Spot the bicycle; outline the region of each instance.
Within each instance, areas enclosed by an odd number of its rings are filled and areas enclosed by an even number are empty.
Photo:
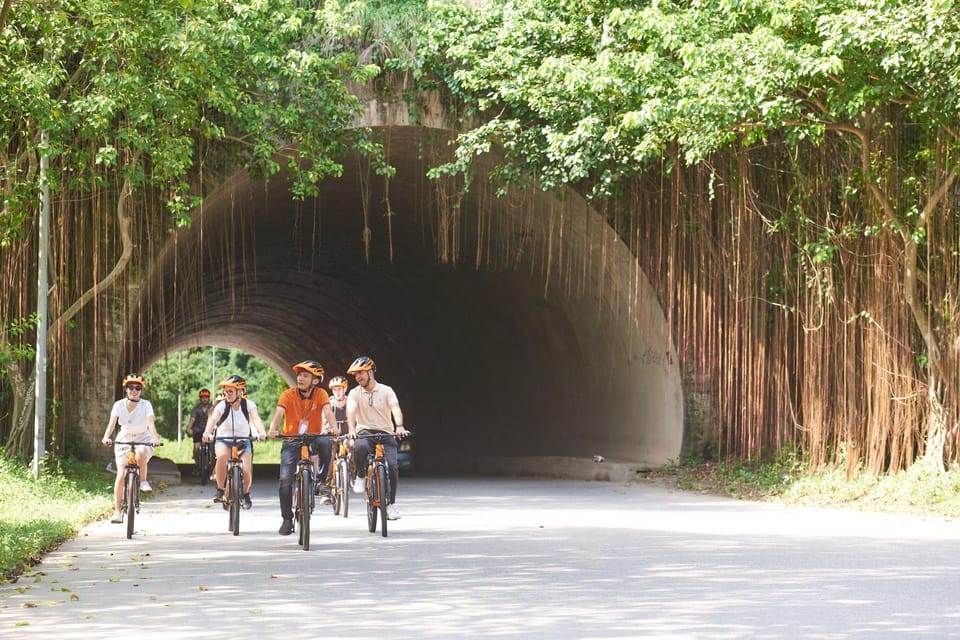
[[[209,442],[201,442],[196,461],[197,472],[200,479],[201,486],[205,486],[209,479],[214,465],[214,457],[213,444]]]
[[[310,538],[310,524],[311,516],[315,507],[315,488],[316,484],[309,440],[313,438],[328,437],[317,434],[280,434],[280,438],[285,440],[300,441],[300,457],[297,463],[293,493],[294,521],[298,532],[298,542],[305,551],[309,550]]]
[[[384,452],[383,443],[389,439],[401,439],[392,434],[380,433],[356,434],[355,438],[364,438],[373,440],[375,444],[374,449],[367,458],[366,495],[368,532],[376,532],[378,516],[381,524],[381,536],[388,537],[387,508],[391,491],[387,459]],[[411,436],[412,432],[408,431],[405,437]]]
[[[348,518],[350,485],[352,476],[351,469],[351,453],[346,444],[349,436],[341,435],[334,439],[338,446],[333,462],[331,471],[332,475],[330,482],[332,504],[335,515],[341,515]]]
[[[239,536],[239,523],[241,504],[243,493],[243,468],[237,442],[244,440],[250,442],[250,438],[229,437],[220,439],[230,443],[230,456],[227,462],[227,473],[226,486],[222,500],[223,508],[229,511],[228,524],[228,530],[235,536]]]
[[[134,530],[135,515],[140,512],[140,475],[139,466],[136,460],[136,446],[143,445],[157,447],[162,445],[162,443],[155,444],[151,442],[141,441],[133,441],[129,442],[115,442],[114,445],[125,445],[129,447],[129,451],[125,468],[123,482],[123,489],[121,505],[121,518],[126,514],[126,537],[131,540]]]

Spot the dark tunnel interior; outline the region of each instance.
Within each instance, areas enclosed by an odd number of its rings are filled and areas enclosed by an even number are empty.
[[[598,274],[578,291],[568,291],[530,255],[476,267],[477,229],[486,224],[478,213],[483,206],[493,212],[488,253],[506,252],[519,233],[548,235],[546,211],[555,200],[548,194],[528,194],[525,206],[468,193],[459,210],[460,259],[448,264],[437,260],[438,192],[426,175],[425,145],[436,144],[418,127],[392,128],[389,162],[398,170],[387,186],[358,155],[343,159],[343,177],[323,181],[318,199],[292,200],[286,180],[258,181],[237,174],[208,198],[189,230],[183,230],[158,259],[142,290],[130,331],[138,336],[134,368],[144,369],[168,352],[210,344],[238,348],[258,356],[287,376],[292,363],[309,358],[322,362],[329,375],[341,374],[358,354],[368,354],[377,362],[377,378],[397,390],[407,426],[416,433],[417,466],[424,471],[455,469],[457,456],[590,456],[602,452],[606,457],[660,464],[678,456],[682,435],[682,390],[663,314],[645,279],[640,283],[642,316],[639,322],[614,302],[598,306]],[[573,226],[568,233],[568,256],[588,246]],[[201,307],[181,303],[196,286],[203,301]],[[531,216],[533,231],[519,231],[517,216]],[[369,260],[363,242],[365,208],[369,226]],[[620,242],[617,255],[627,265],[635,262]],[[579,218],[597,214],[581,203]],[[393,216],[385,215],[388,200]]]

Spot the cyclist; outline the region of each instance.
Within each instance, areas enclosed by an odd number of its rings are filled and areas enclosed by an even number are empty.
[[[347,373],[354,375],[358,386],[351,390],[347,397],[347,419],[350,436],[385,434],[392,436],[383,441],[384,451],[388,465],[390,488],[387,515],[390,520],[398,520],[401,516],[394,503],[398,486],[399,475],[397,464],[397,439],[406,436],[407,432],[403,425],[403,416],[396,394],[392,388],[375,380],[376,364],[368,356],[360,356],[349,367]],[[367,469],[367,456],[376,444],[367,438],[356,439],[354,450],[354,461],[357,473],[353,486],[354,492],[362,494],[365,490],[365,476]]]
[[[284,422],[282,432],[285,436],[305,433],[319,436],[323,431],[324,419],[333,426],[337,423],[331,408],[329,397],[321,385],[324,372],[322,365],[312,360],[305,360],[291,367],[296,373],[297,384],[281,393],[268,432],[269,437],[277,437],[280,420]],[[279,498],[282,520],[278,534],[289,535],[294,529],[292,500],[294,479],[297,463],[300,457],[300,444],[295,440],[286,440],[282,443],[280,457]],[[328,438],[317,437],[308,440],[317,480],[325,476],[331,453],[331,444]],[[338,434],[339,429],[332,429],[333,433]]]
[[[330,401],[336,419],[337,429],[337,433],[342,434],[347,433],[346,419],[346,391],[348,387],[348,382],[346,378],[342,376],[334,376],[330,381],[328,385],[333,395]],[[324,499],[321,501],[325,504],[330,501],[328,486],[329,478],[326,478],[323,484],[324,490]],[[324,423],[324,433],[330,433],[334,431],[325,418]],[[332,475],[333,449],[331,452],[331,464],[328,468],[328,475]]]
[[[160,439],[155,426],[155,418],[152,405],[149,401],[142,399],[142,392],[145,385],[144,379],[140,374],[132,373],[125,377],[122,384],[127,398],[116,401],[111,410],[110,419],[102,440],[103,444],[108,446],[114,443],[111,436],[119,423],[120,429],[116,443],[140,441],[150,441],[159,445]],[[124,446],[115,446],[115,463],[117,472],[114,489],[115,499],[115,512],[111,520],[114,524],[122,522],[121,511],[123,481],[129,448]],[[136,445],[136,462],[140,466],[141,491],[150,492],[152,489],[147,479],[148,464],[155,447],[146,445]]]
[[[245,397],[246,380],[238,375],[231,375],[219,383],[219,387],[223,390],[224,400],[216,404],[207,422],[202,438],[209,442],[215,438],[215,453],[216,457],[215,476],[217,487],[214,502],[222,502],[225,490],[227,462],[230,456],[231,438],[243,438],[237,442],[244,474],[241,505],[245,509],[251,509],[252,503],[249,492],[252,481],[252,460],[253,452],[252,439],[263,440],[265,431],[263,422],[253,401]]]
[[[186,430],[188,435],[192,437],[194,445],[193,450],[193,460],[197,464],[202,441],[203,433],[213,407],[210,401],[211,397],[211,392],[205,388],[200,390],[198,395],[199,401],[191,411],[190,418]]]

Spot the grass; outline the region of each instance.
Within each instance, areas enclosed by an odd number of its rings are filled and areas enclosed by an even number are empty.
[[[41,558],[43,554],[76,535],[85,524],[109,515],[113,509],[113,474],[105,471],[103,464],[64,462],[61,474],[44,472],[38,480],[34,480],[30,471],[20,463],[6,459],[0,449],[0,579],[8,580],[18,575]],[[176,463],[192,464],[192,440],[165,440],[162,448],[157,449],[156,455],[169,459]],[[255,444],[255,461],[263,463],[279,463],[280,440],[270,440]]]
[[[940,516],[950,518],[960,517],[960,467],[955,466],[945,471],[938,471],[920,462],[897,474],[874,476],[859,472],[848,481],[843,468],[818,470],[812,473],[806,466],[790,456],[772,463],[710,463],[690,462],[666,466],[646,474],[649,479],[681,490],[715,494],[742,499],[800,505]]]
[[[156,450],[155,456],[166,458],[178,464],[193,464],[193,440],[185,439],[181,441],[163,439],[163,447]],[[254,443],[254,459],[256,463],[279,464],[282,440],[265,440],[267,441]]]
[[[112,483],[114,476],[103,471],[103,466],[65,462],[62,475],[44,473],[39,480],[34,480],[30,471],[20,464],[6,459],[0,450],[0,576],[5,579],[16,575],[39,559],[43,554],[77,533],[83,525],[109,514],[113,508]]]

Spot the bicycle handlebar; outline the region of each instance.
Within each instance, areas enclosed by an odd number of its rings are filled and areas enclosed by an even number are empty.
[[[121,445],[138,446],[142,445],[147,446],[158,447],[163,446],[163,442],[157,442],[155,445],[154,442],[138,441],[114,441],[112,439],[110,444],[106,444],[103,446],[112,446]]]
[[[386,437],[394,437],[400,440],[413,436],[413,432],[408,430],[404,434],[400,435],[401,434],[372,431],[368,431],[364,433],[346,434],[344,437],[351,439],[370,439]]]

